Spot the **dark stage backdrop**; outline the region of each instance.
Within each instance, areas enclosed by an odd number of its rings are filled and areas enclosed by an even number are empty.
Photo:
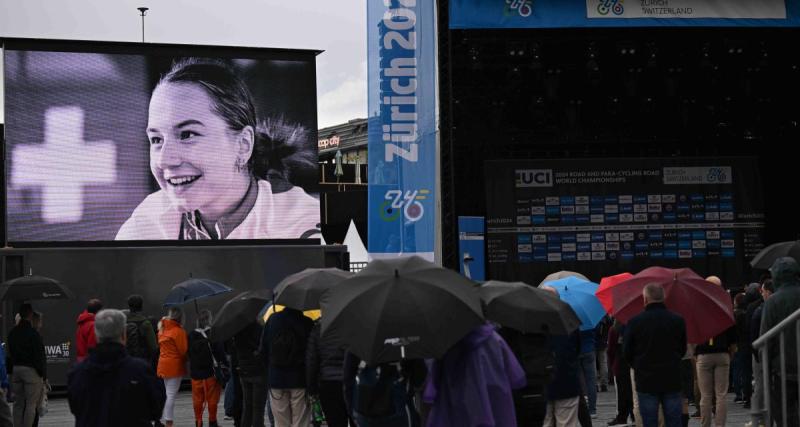
[[[259,121],[298,126],[306,132],[294,144],[314,159],[305,167],[294,165],[290,182],[318,198],[316,159],[316,96],[314,51],[136,44],[24,40],[4,40],[5,114],[5,181],[8,242],[77,241],[112,241],[121,226],[145,197],[159,189],[150,169],[150,144],[147,133],[149,104],[152,91],[161,76],[169,70],[174,61],[187,57],[211,58],[228,64],[241,77],[253,96]],[[318,209],[284,214],[319,217]]]
[[[490,279],[519,280],[537,285],[546,274],[560,270],[578,271],[595,281],[605,276],[625,272],[635,273],[649,266],[689,267],[702,275],[718,274],[729,287],[742,286],[751,276],[748,262],[764,245],[764,204],[761,179],[755,158],[678,158],[490,161],[485,163],[487,208],[487,258]]]
[[[67,371],[75,362],[75,334],[77,317],[90,298],[100,298],[106,308],[125,309],[128,295],[138,293],[145,299],[144,313],[159,319],[164,313],[162,303],[173,285],[192,277],[212,279],[233,288],[233,292],[202,300],[198,306],[216,313],[225,301],[245,291],[272,288],[286,276],[309,267],[348,267],[341,262],[344,258],[344,247],[304,246],[220,246],[212,247],[70,248],[36,249],[0,249],[1,280],[10,279],[31,271],[35,274],[56,278],[75,293],[75,299],[65,300],[31,301],[35,309],[43,313],[44,323],[42,331],[48,364],[48,378],[53,385],[65,385]],[[13,324],[16,303],[4,302],[2,315],[3,339]],[[194,330],[196,318],[194,304],[183,306],[186,317],[185,330]]]

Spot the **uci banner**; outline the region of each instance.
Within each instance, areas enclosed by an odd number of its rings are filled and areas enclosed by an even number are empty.
[[[435,4],[433,0],[369,0],[367,9],[368,43],[368,157],[368,250],[371,258],[390,257],[402,254],[419,255],[433,262],[435,232],[436,122]]]
[[[512,28],[624,27],[675,26],[704,26],[718,27],[725,26],[800,27],[800,0],[583,0],[450,0],[449,19],[451,29]]]

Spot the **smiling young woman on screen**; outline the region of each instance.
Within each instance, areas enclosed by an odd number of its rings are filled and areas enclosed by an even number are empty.
[[[295,168],[316,168],[315,153],[302,145],[308,138],[308,132],[302,127],[289,125],[281,120],[269,122],[258,121],[251,93],[232,68],[218,60],[189,58],[177,62],[155,87],[150,101],[147,134],[150,145],[150,169],[161,189],[150,195],[138,206],[117,233],[116,240],[286,239],[306,238],[319,233],[319,201],[300,188],[288,185],[289,171]]]

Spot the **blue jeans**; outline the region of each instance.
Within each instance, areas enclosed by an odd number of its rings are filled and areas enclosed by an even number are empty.
[[[594,414],[596,410],[597,391],[596,386],[596,360],[595,351],[579,354],[578,360],[580,367],[584,394],[588,396],[588,405],[590,413]]]
[[[658,416],[659,404],[663,407],[665,422],[666,427],[682,427],[682,398],[680,392],[664,393],[659,393],[655,394],[638,392],[639,407],[644,427],[658,427]]]

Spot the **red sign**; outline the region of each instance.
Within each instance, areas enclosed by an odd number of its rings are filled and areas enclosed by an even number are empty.
[[[318,140],[318,147],[319,149],[323,149],[335,147],[338,147],[340,139],[338,135],[334,135],[329,138],[325,139]]]

